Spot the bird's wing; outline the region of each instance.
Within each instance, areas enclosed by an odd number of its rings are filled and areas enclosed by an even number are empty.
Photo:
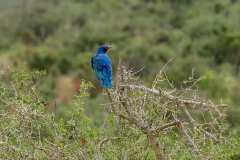
[[[99,80],[103,79],[104,78],[108,78],[112,79],[112,66],[111,62],[108,57],[93,57],[91,61],[92,67],[93,69],[96,73]]]

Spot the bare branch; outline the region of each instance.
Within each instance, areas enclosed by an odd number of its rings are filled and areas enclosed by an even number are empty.
[[[161,90],[154,89],[152,88],[148,88],[144,86],[136,85],[121,85],[121,87],[126,87],[131,89],[140,90],[144,92],[146,92],[159,96],[161,95],[167,98],[172,101],[178,102],[179,103],[187,105],[192,104],[190,105],[195,105],[210,106],[215,108],[216,109],[215,107],[220,106],[227,106],[226,104],[222,104],[218,105],[217,106],[212,103],[207,103],[202,101],[198,101],[190,99],[183,99],[183,98],[172,95],[165,91]],[[217,111],[217,112],[221,113],[218,111]]]
[[[179,121],[173,121],[175,122],[168,123],[162,126],[158,127],[151,131],[155,134],[158,134],[159,132],[171,127],[176,126],[181,122]]]
[[[226,106],[225,104],[215,105],[213,102],[202,99],[191,88],[196,84],[199,79],[189,88],[182,90],[176,89],[163,71],[169,62],[165,64],[156,77],[151,89],[143,85],[139,85],[138,79],[133,77],[134,76],[132,71],[127,71],[126,67],[118,67],[120,75],[115,90],[106,90],[110,100],[110,108],[113,114],[121,119],[120,123],[124,123],[128,127],[132,128],[133,126],[147,136],[149,144],[152,148],[155,154],[157,160],[161,160],[165,158],[163,151],[163,146],[159,143],[158,138],[160,136],[169,136],[166,134],[160,134],[167,129],[175,126],[180,131],[175,133],[180,134],[194,158],[198,159],[201,155],[201,145],[198,139],[205,141],[208,140],[212,140],[216,141],[217,137],[221,134],[221,128],[219,119],[222,115],[218,107]],[[167,87],[171,90],[155,89],[155,87],[161,82],[169,83]],[[104,143],[109,140],[104,140],[103,143]],[[182,118],[180,120],[176,117]]]

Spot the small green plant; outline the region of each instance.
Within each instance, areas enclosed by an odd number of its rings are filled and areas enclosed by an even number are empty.
[[[1,86],[0,88],[1,92],[0,129],[1,134],[0,135],[0,158],[3,159],[80,159],[87,159],[94,156],[94,142],[98,133],[95,129],[90,119],[85,115],[83,107],[84,105],[90,84],[83,82],[81,84],[81,91],[78,96],[75,97],[72,103],[74,109],[70,114],[69,118],[58,117],[53,113],[49,113],[47,109],[48,105],[37,91],[37,86],[39,79],[43,74],[39,72],[28,73],[21,71],[15,71],[10,74],[9,79],[6,83],[1,82]]]

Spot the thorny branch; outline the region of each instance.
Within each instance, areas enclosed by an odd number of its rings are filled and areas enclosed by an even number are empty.
[[[158,89],[160,90],[144,87],[146,86],[140,85],[121,85],[121,87],[126,87],[130,89],[136,90],[140,90],[146,92],[159,96],[163,96],[169,99],[169,100],[177,102],[181,104],[189,105],[189,104],[193,105],[210,106],[223,107],[227,106],[226,104],[222,104],[218,105],[217,106],[212,103],[209,102],[209,103],[201,101],[198,101],[190,99],[188,100],[189,99],[185,99],[175,96],[174,96],[165,91]]]
[[[114,90],[108,90],[106,91],[110,100],[110,111],[122,120],[121,121],[140,130],[148,139],[148,141],[154,152],[157,160],[167,159],[166,158],[163,153],[163,147],[158,140],[158,136],[163,136],[162,132],[175,128],[179,129],[179,134],[181,135],[193,156],[195,157],[200,154],[200,150],[195,140],[193,134],[198,131],[200,135],[207,135],[209,139],[216,140],[217,134],[211,131],[215,131],[218,133],[216,128],[222,128],[220,127],[209,128],[213,126],[220,125],[219,121],[223,116],[219,108],[226,104],[216,105],[209,101],[203,100],[200,98],[197,99],[190,96],[178,96],[174,94],[176,90],[172,84],[170,86],[172,93],[161,88],[156,88],[158,81],[165,81],[170,84],[170,82],[163,70],[166,66],[160,70],[159,74],[165,74],[163,75],[158,75],[154,82],[152,89],[140,84],[138,79],[134,77],[134,72],[128,71],[125,67],[121,67],[119,61],[117,81],[117,85]],[[196,117],[195,113],[199,113],[201,113],[202,118]],[[206,127],[200,124],[211,124]],[[159,77],[165,79],[159,80]],[[203,118],[203,121],[198,120]],[[199,129],[195,129],[199,126]]]

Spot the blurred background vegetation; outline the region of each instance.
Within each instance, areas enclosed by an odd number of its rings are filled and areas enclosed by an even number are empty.
[[[48,104],[48,110],[53,111],[60,117],[66,116],[71,107],[72,99],[80,87],[83,80],[92,82],[96,88],[91,89],[91,95],[86,104],[87,115],[91,117],[96,125],[101,125],[104,112],[99,104],[106,102],[98,91],[97,83],[89,65],[89,60],[100,44],[109,43],[114,46],[110,53],[114,66],[114,71],[120,57],[132,70],[138,70],[144,66],[144,70],[139,75],[146,85],[150,84],[162,65],[172,58],[173,60],[166,70],[172,83],[179,88],[184,87],[192,79],[202,78],[198,86],[202,93],[218,102],[228,103],[228,122],[233,132],[240,130],[240,31],[240,0],[234,0],[124,0],[120,1],[112,0],[25,0],[0,0],[0,66],[1,76],[8,74],[13,68],[28,71],[44,71],[44,77],[38,85],[39,92]]]

